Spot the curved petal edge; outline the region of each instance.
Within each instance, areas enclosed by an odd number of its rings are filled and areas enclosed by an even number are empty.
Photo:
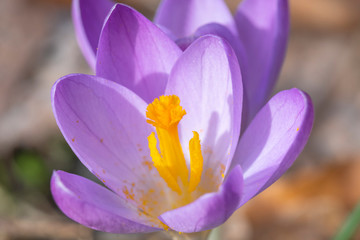
[[[226,221],[233,213],[236,210],[241,198],[242,192],[243,178],[242,171],[240,166],[236,166],[230,173],[220,187],[219,192],[205,194],[193,202],[183,207],[163,213],[159,218],[164,223],[172,229],[176,231],[187,233],[203,231],[217,227]]]
[[[126,88],[114,82],[95,76],[80,74],[72,74],[59,79],[52,88],[52,105],[56,121],[66,141],[83,164],[108,187],[121,196],[128,197],[127,192],[132,190],[137,196],[141,196],[142,191],[146,191],[161,178],[154,169],[149,169],[145,163],[150,155],[148,147],[147,137],[153,129],[146,121],[145,113],[147,105],[140,97]],[[129,199],[133,204],[137,206],[135,199]],[[131,186],[135,183],[137,187]]]
[[[244,173],[244,195],[241,201],[241,205],[268,187],[278,179],[293,163],[303,149],[308,139],[313,125],[314,115],[314,109],[310,97],[304,92],[298,89],[284,90],[271,98],[267,104],[260,110],[244,133],[241,138],[231,166],[241,165]]]
[[[155,98],[163,94],[168,78],[168,76],[175,62],[182,53],[181,49],[159,28],[137,11],[123,4],[116,4],[109,15],[103,28],[100,36],[96,66],[96,75],[110,80],[119,83],[134,92],[142,98],[148,103],[152,102]]]
[[[115,3],[110,0],[73,0],[72,5],[72,15],[75,31],[76,37],[80,48],[90,67],[95,71],[96,55],[98,43],[100,37],[100,33],[106,17]]]
[[[159,231],[161,229],[145,224],[145,220],[140,218],[135,210],[126,205],[126,202],[109,190],[85,178],[72,174],[61,171],[54,171],[51,180],[51,191],[54,199],[59,208],[70,218],[79,223],[90,228],[97,230],[114,233],[135,233],[142,232],[142,233]]]
[[[205,35],[194,41],[184,52],[174,66],[170,74],[168,84],[165,91],[166,95],[176,94],[181,99],[181,103],[188,115],[183,119],[179,125],[182,146],[184,146],[186,158],[189,151],[185,146],[192,135],[192,131],[199,131],[201,144],[204,151],[204,169],[211,169],[219,173],[222,164],[223,168],[227,168],[234,154],[239,137],[241,122],[241,114],[243,93],[241,73],[235,52],[227,41],[217,36],[211,35]],[[204,178],[200,181],[207,182]]]
[[[164,26],[172,32],[176,37],[181,38],[186,37],[194,33],[196,29],[203,25],[210,23],[218,23],[223,25],[229,29],[233,34],[237,36],[237,31],[235,22],[231,13],[226,4],[223,0],[184,0],[180,1],[176,0],[163,0],[158,8],[154,21],[156,23]]]
[[[259,0],[243,0],[240,4],[236,13],[235,18],[238,28],[240,40],[244,47],[246,53],[247,63],[247,75],[244,79],[244,90],[246,97],[244,100],[245,107],[243,126],[247,126],[255,115],[266,102],[270,96],[279,74],[283,63],[287,46],[289,31],[289,17],[288,0],[269,0],[265,1]]]

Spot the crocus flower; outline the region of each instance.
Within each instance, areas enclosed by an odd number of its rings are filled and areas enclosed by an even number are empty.
[[[63,77],[56,82],[52,90],[52,104],[57,123],[67,142],[80,160],[106,186],[101,186],[80,176],[60,171],[54,171],[51,182],[51,189],[55,202],[66,215],[85,226],[102,231],[117,233],[154,232],[166,229],[188,233],[211,229],[225,222],[233,212],[277,180],[291,165],[303,148],[309,136],[313,121],[313,109],[309,95],[297,89],[282,91],[270,99],[254,118],[239,139],[243,96],[242,77],[235,52],[226,40],[212,35],[203,36],[194,41],[184,52],[162,31],[138,12],[118,3],[112,10],[103,28],[99,42],[96,63],[97,76],[74,74]]]
[[[208,34],[215,34],[227,40],[234,49],[242,69],[244,92],[243,124],[244,130],[251,120],[268,99],[277,80],[284,58],[287,45],[289,26],[289,19],[288,0],[245,0],[240,3],[234,18],[223,0],[162,0],[153,21],[173,38],[183,50],[196,39],[201,36]],[[76,32],[80,47],[91,67],[95,70],[97,47],[102,27],[105,19],[113,4],[112,0],[73,0],[73,16]]]

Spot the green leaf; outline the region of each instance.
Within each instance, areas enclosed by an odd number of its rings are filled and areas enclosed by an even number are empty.
[[[13,167],[14,173],[18,180],[19,179],[26,188],[31,188],[42,189],[48,185],[50,175],[48,170],[45,164],[43,159],[37,154],[33,152],[27,151],[22,151],[15,155]]]
[[[357,228],[358,229],[360,222],[360,201],[353,211],[349,216],[340,230],[334,238],[334,240],[347,240],[352,238],[356,232]]]

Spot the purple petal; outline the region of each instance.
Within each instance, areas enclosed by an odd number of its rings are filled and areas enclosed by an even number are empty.
[[[54,171],[51,181],[51,192],[56,203],[59,207],[68,217],[81,224],[93,229],[113,233],[126,233],[149,232],[159,231],[161,229],[152,227],[148,219],[139,216],[136,210],[130,206],[121,198],[109,190],[85,178],[72,174],[61,171]]]
[[[284,59],[287,43],[289,31],[289,13],[287,0],[244,0],[239,6],[235,17],[238,27],[239,35],[246,51],[247,59],[248,63],[247,76],[244,80],[244,92],[247,97],[244,101],[245,116],[244,122],[246,126],[262,106],[263,106],[270,95],[277,79]]]
[[[72,13],[76,36],[81,50],[82,50],[84,56],[91,68],[95,71],[96,54],[101,30],[104,23],[106,17],[115,3],[110,0],[73,0],[72,7]]]
[[[204,170],[211,168],[212,170],[217,171],[223,164],[223,167],[228,166],[236,147],[239,136],[241,119],[242,97],[242,89],[241,74],[235,53],[226,41],[218,37],[209,35],[198,39],[186,50],[176,63],[170,75],[169,81],[166,90],[166,95],[174,94],[180,97],[181,104],[187,113],[179,124],[180,130],[181,141],[185,156],[189,156],[188,143],[192,136],[192,131],[199,132],[204,160]]]
[[[236,36],[224,26],[216,23],[212,23],[203,26],[198,29],[197,30],[194,35],[196,39],[197,38],[209,34],[215,35],[221,37],[229,42],[229,43],[235,52],[240,63],[241,68],[242,70],[242,74],[244,74],[245,66],[245,51],[243,46],[239,40],[237,36]]]
[[[132,201],[134,205],[138,205],[138,200],[142,193],[155,186],[155,182],[162,180],[154,168],[150,169],[145,162],[151,162],[147,139],[153,129],[146,122],[145,113],[147,104],[131,91],[113,82],[94,76],[75,74],[66,76],[56,82],[52,90],[52,99],[53,109],[57,123],[64,137],[74,152],[85,166],[111,189],[119,195]]]
[[[242,136],[235,154],[232,166],[240,164],[243,170],[244,176],[244,195],[241,201],[241,205],[265,189],[273,183],[289,168],[305,146],[312,128],[314,115],[312,102],[309,96],[305,93],[297,89],[293,89],[280,92],[276,95],[259,111]]]
[[[171,68],[182,52],[176,44],[161,30],[142,15],[128,6],[117,4],[113,9],[105,24],[101,34],[97,59],[96,72],[97,75],[121,84],[133,91],[149,103],[159,96],[163,94]]]
[[[240,166],[236,166],[230,173],[220,188],[218,192],[205,194],[195,201],[183,207],[166,212],[159,217],[159,219],[173,230],[186,233],[203,231],[217,227],[227,220],[237,208],[240,202],[242,193],[243,179]]]
[[[189,37],[178,39],[176,42],[181,49],[185,50],[192,42],[201,37],[209,34],[218,36],[228,41],[231,46],[236,54],[237,58],[241,67],[241,72],[244,79],[246,72],[247,68],[247,61],[244,48],[242,44],[239,40],[237,36],[236,36],[224,26],[217,23],[211,23],[203,26],[199,27],[193,35]]]
[[[154,21],[157,24],[164,26],[168,29],[173,32],[173,34],[179,38],[187,37],[195,32],[200,26],[210,23],[218,23],[227,27],[231,32],[237,36],[237,32],[236,25],[231,13],[223,0],[163,0],[158,8]]]

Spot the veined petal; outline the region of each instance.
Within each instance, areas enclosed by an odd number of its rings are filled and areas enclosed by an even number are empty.
[[[247,77],[243,78],[244,86],[244,94],[248,97],[244,99],[245,116],[243,119],[245,127],[265,103],[270,95],[277,79],[283,62],[287,45],[289,30],[289,19],[288,0],[269,0],[265,1],[259,0],[245,0],[240,3],[235,17],[238,28],[240,38],[246,51],[247,59],[248,63],[247,68]]]
[[[228,165],[236,147],[239,136],[241,118],[242,98],[242,88],[241,75],[236,56],[234,52],[226,41],[218,37],[209,35],[198,39],[188,48],[176,63],[170,75],[169,81],[166,90],[166,95],[170,95],[175,94],[181,99],[181,104],[187,113],[179,125],[181,142],[186,159],[189,160],[189,147],[188,143],[192,136],[192,131],[196,131],[199,133],[204,162],[204,173],[208,170],[210,175],[216,175],[221,176]],[[209,180],[204,176],[201,181],[205,186]]]
[[[139,207],[142,196],[151,189],[154,194],[158,193],[156,189],[152,189],[161,179],[158,175],[157,171],[152,168],[150,154],[146,137],[151,134],[152,128],[146,123],[145,112],[147,104],[134,93],[120,85],[108,80],[93,76],[78,74],[72,74],[64,77],[57,81],[52,90],[52,102],[54,114],[58,125],[64,137],[74,152],[85,166],[111,189],[119,195],[127,199],[134,205]]]
[[[230,173],[220,188],[218,192],[205,194],[193,202],[183,207],[166,212],[159,217],[161,221],[167,225],[172,229],[176,231],[188,233],[202,231],[214,228],[225,222],[237,208],[240,202],[242,193],[243,179],[240,166],[236,166]]]
[[[113,81],[121,84],[136,93],[149,104],[155,98],[163,94],[171,68],[182,52],[176,44],[162,31],[156,26],[142,15],[130,7],[120,4],[116,4],[108,18],[103,28],[100,39],[96,67],[96,75]]]
[[[291,89],[279,93],[272,98],[257,114],[244,133],[241,138],[233,160],[232,166],[241,165],[244,176],[244,195],[241,201],[241,205],[265,189],[273,183],[289,168],[305,146],[312,128],[314,115],[312,102],[309,96],[305,93],[297,89]]]
[[[223,0],[163,0],[158,8],[154,21],[157,24],[164,26],[171,31],[178,38],[186,37],[194,33],[200,26],[210,23],[218,23],[223,25],[229,29],[233,34],[237,36],[237,31],[235,22],[230,11]]]
[[[81,224],[93,229],[113,233],[125,233],[152,232],[159,231],[159,228],[151,227],[152,223],[147,219],[138,215],[137,211],[133,208],[117,195],[109,190],[85,178],[72,174],[61,171],[54,171],[51,181],[51,192],[56,203],[59,207],[68,217]]]
[[[111,9],[114,4],[114,2],[110,0],[73,0],[72,5],[72,14],[75,30],[75,31],[79,46],[90,67],[95,71],[96,54],[101,30],[104,23],[106,17],[109,13]]]

